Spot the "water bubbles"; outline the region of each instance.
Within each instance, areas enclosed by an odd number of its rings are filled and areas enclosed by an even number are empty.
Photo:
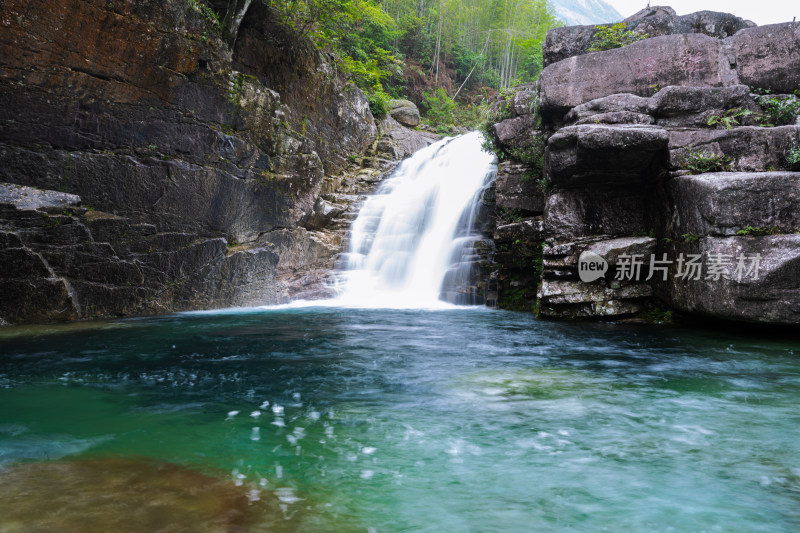
[[[251,434],[250,439],[254,441],[259,441],[261,437],[260,436],[260,428],[258,427],[253,427],[251,431]]]
[[[360,475],[361,479],[368,480],[373,478],[375,473],[373,470],[363,470]]]
[[[299,402],[301,399],[301,394],[298,392],[296,392],[292,394],[292,399],[293,397],[294,401]]]
[[[291,505],[304,500],[298,497],[294,492],[294,489],[287,487],[282,488],[278,488],[274,491],[276,496],[280,502]]]
[[[250,417],[254,418],[258,418],[262,415],[261,411],[257,410],[254,411],[250,413]]]
[[[268,400],[263,401],[259,407],[259,408],[263,410],[267,409],[269,407],[270,403]]]
[[[277,416],[283,416],[284,412],[284,407],[277,404],[273,404],[271,409],[273,413]]]
[[[232,472],[233,479],[236,486],[242,486],[246,477],[246,475],[242,473],[236,468],[234,468]]]
[[[229,411],[227,414],[226,420],[230,420],[237,416],[239,413],[239,411],[235,410],[231,410],[233,411]]]
[[[309,418],[314,421],[316,421],[320,419],[321,415],[318,411],[311,411],[313,412],[309,413]]]
[[[281,464],[276,462],[275,465],[275,475],[276,479],[282,479],[283,475],[283,468]]]
[[[370,455],[374,454],[377,450],[377,448],[369,446],[366,446],[362,448],[362,453],[366,455]]]

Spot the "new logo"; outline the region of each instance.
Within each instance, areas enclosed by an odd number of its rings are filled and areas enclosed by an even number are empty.
[[[583,252],[579,257],[578,264],[579,276],[581,281],[589,283],[603,277],[609,268],[608,262],[603,257],[591,252]]]

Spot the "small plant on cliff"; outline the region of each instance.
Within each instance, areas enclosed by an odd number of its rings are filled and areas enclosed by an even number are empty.
[[[219,15],[212,9],[199,0],[187,0],[188,5],[195,11],[201,15],[206,21],[209,24],[219,31],[220,25]]]
[[[650,324],[665,325],[673,324],[674,320],[674,316],[672,310],[666,310],[656,307],[648,311],[643,312],[636,316]]]
[[[781,96],[764,94],[753,97],[765,112],[765,116],[761,117],[761,125],[768,127],[794,124],[800,114],[800,100],[795,95]]]
[[[711,115],[707,121],[707,125],[723,127],[727,130],[731,130],[735,126],[740,125],[739,119],[755,114],[752,111],[747,109],[734,108],[726,111],[721,115]]]
[[[711,172],[718,172],[727,169],[731,163],[731,159],[723,155],[717,155],[709,151],[699,150],[689,150],[686,155],[684,161],[684,167],[689,170],[693,174],[701,174]]]
[[[599,25],[594,27],[595,32],[591,47],[587,50],[590,52],[601,51],[623,47],[637,41],[645,39],[650,35],[643,33],[638,33],[634,31],[628,31],[626,23],[620,22],[609,26],[603,25]]]
[[[769,227],[754,227],[748,225],[743,229],[738,231],[737,234],[739,236],[763,236],[780,234],[780,230],[777,226]]]
[[[794,147],[789,149],[785,152],[785,156],[788,164],[792,170],[800,168],[800,147]]]

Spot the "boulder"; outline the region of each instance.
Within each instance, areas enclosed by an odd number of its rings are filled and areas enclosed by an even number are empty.
[[[527,165],[505,161],[498,165],[496,184],[496,207],[503,209],[518,209],[530,213],[542,214],[544,208],[545,195],[542,186],[542,176],[532,176]]]
[[[534,144],[541,135],[538,129],[538,124],[532,115],[521,115],[514,118],[507,119],[499,123],[494,124],[493,130],[496,138],[502,146],[510,148],[524,148]]]
[[[749,21],[728,13],[711,11],[706,10],[679,16],[669,7],[653,6],[644,9],[624,20],[629,30],[647,34],[651,37],[674,34],[698,33],[721,39],[734,35],[741,30],[755,26],[753,22]]]
[[[538,294],[540,316],[561,319],[592,318],[627,316],[647,310],[653,292],[651,287],[645,283],[632,283],[612,288],[602,279],[594,283],[584,283],[579,281],[543,279]]]
[[[652,99],[629,94],[616,94],[599,98],[573,108],[565,117],[565,123],[572,124],[611,123],[652,124],[654,120],[651,116],[653,112],[653,104]]]
[[[668,214],[665,221],[665,235],[676,239],[685,234],[700,236],[712,235],[719,236],[730,236],[747,227],[770,229],[782,233],[796,232],[800,226],[800,172],[737,173],[722,172],[690,176],[682,176],[669,180],[666,185]]]
[[[547,178],[554,186],[567,187],[598,185],[606,186],[624,183],[640,183],[644,180],[656,176],[661,168],[665,168],[669,137],[666,131],[660,128],[649,126],[611,125],[581,125],[562,128],[549,139],[545,159]]]
[[[516,87],[516,91],[513,96],[510,102],[507,102],[508,110],[512,117],[527,115],[537,112],[538,98],[538,84],[527,84]]]
[[[584,249],[585,252],[592,253],[602,257],[611,265],[617,265],[620,255],[627,255],[631,256],[636,255],[642,256],[643,262],[649,262],[651,254],[655,253],[657,243],[655,238],[647,237],[622,237],[620,238],[599,241],[591,244]]]
[[[390,100],[390,114],[396,121],[404,126],[411,127],[415,127],[419,125],[421,120],[420,113],[416,105],[409,100],[401,99]]]
[[[573,57],[550,65],[544,69],[540,77],[541,110],[544,123],[560,123],[567,112],[572,108],[601,97],[622,93],[629,93],[644,97],[653,95],[655,89],[672,85],[707,87],[719,87],[739,84],[738,76],[731,66],[731,59],[728,55],[722,41],[702,34],[685,34],[657,37],[637,42],[621,48]]]
[[[665,87],[658,91],[651,99],[655,115],[660,118],[695,114],[710,110],[725,110],[733,108],[753,108],[755,104],[750,96],[750,88],[745,85],[733,85],[726,87],[706,87],[672,86]]]
[[[539,241],[543,240],[545,235],[544,230],[544,223],[540,216],[534,218],[526,219],[519,222],[498,226],[495,230],[493,237],[495,241],[502,242],[514,242],[518,240]]]
[[[730,130],[720,129],[669,129],[669,167],[675,169],[686,168],[686,159],[690,152],[709,152],[729,159],[728,170],[740,172],[758,172],[774,169],[790,169],[791,165],[786,158],[787,150],[800,146],[800,125],[769,128],[751,126],[737,127]]]
[[[635,233],[645,233],[649,231],[644,198],[643,193],[633,188],[627,189],[601,189],[597,190],[575,189],[557,190],[547,198],[544,217],[546,235],[551,236],[572,238],[593,235],[631,235]]]
[[[699,33],[722,39],[736,34],[739,30],[755,26],[753,23],[727,13],[703,11],[682,16],[678,16],[672,8],[664,6],[653,6],[644,9],[624,20],[627,31],[633,31],[653,37],[676,34]],[[566,26],[548,31],[543,50],[544,66],[575,56],[586,54],[592,46],[597,31],[595,26]]]
[[[429,132],[415,130],[405,127],[396,120],[390,115],[381,120],[379,124],[380,135],[375,145],[375,151],[377,155],[395,160],[402,160],[417,151],[441,139],[439,135]]]
[[[663,250],[673,262],[667,282],[658,282],[655,286],[656,293],[672,307],[681,311],[719,319],[767,324],[800,326],[800,234],[753,237],[749,236],[735,237],[705,237],[696,242],[673,242]],[[685,259],[691,254],[699,254],[702,267],[698,280],[694,274],[684,277],[678,275],[678,259],[682,254]],[[711,264],[722,265],[719,274],[709,270]],[[738,267],[741,259],[743,268]],[[757,265],[757,272],[752,267]]]
[[[741,82],[753,88],[765,89],[777,93],[791,93],[800,87],[800,24],[788,22],[744,29],[726,41],[735,51],[736,66]]]
[[[595,304],[600,308],[606,303],[613,301],[646,298],[652,296],[653,292],[651,287],[644,283],[634,283],[614,288],[609,287],[607,283],[586,283],[578,281],[560,280],[550,280],[544,279],[539,294],[543,301],[543,305],[555,305],[589,303]]]

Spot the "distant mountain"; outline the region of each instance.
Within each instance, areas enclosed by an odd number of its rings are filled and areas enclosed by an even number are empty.
[[[576,25],[589,25],[621,21],[624,17],[612,6],[602,0],[549,0],[557,17],[563,21],[567,26]]]

